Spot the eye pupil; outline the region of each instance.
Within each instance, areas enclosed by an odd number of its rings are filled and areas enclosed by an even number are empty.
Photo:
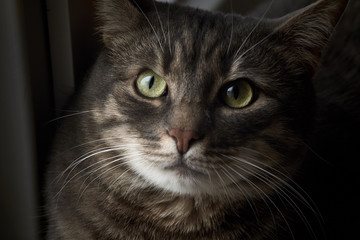
[[[234,98],[236,101],[239,97],[240,91],[238,86],[231,86],[231,87],[227,89],[227,94],[230,98]]]
[[[237,100],[239,96],[240,91],[238,86],[234,86],[236,87],[233,87],[233,93],[234,99],[236,99]]]
[[[149,82],[149,88],[150,90],[153,86],[155,81],[155,77],[153,76],[152,76]]]
[[[253,91],[251,86],[246,80],[240,79],[235,81],[234,81],[227,84],[225,86],[222,90],[221,96],[224,102],[229,106],[233,108],[241,108],[245,107],[250,104],[253,98]]]
[[[160,97],[164,95],[165,94],[167,89],[167,85],[163,78],[162,78],[151,70],[148,70],[143,72],[137,77],[136,82],[136,87],[140,94],[147,97],[154,98]]]

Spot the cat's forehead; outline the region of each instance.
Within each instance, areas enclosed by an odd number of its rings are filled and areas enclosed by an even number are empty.
[[[226,15],[219,13],[214,13],[197,10],[193,10],[193,12],[185,12],[183,16],[175,17],[168,19],[169,23],[167,32],[168,40],[164,45],[168,45],[169,51],[175,55],[178,59],[178,63],[184,63],[193,66],[191,60],[201,60],[205,61],[207,65],[217,63],[216,59],[223,62],[225,58],[231,58],[236,50],[240,48],[245,39],[251,41],[251,37],[252,31],[256,28],[258,33],[262,31],[263,22],[257,26],[258,20],[251,18],[247,18],[237,15]],[[161,27],[161,22],[159,22]]]
[[[242,59],[238,58],[243,51],[254,43],[253,38],[258,38],[269,33],[265,32],[261,34],[263,26],[259,25],[257,27],[258,20],[235,15],[227,15],[216,13],[212,13],[199,10],[193,10],[191,11],[184,11],[178,16],[156,19],[156,16],[150,16],[154,23],[148,25],[148,33],[152,36],[143,36],[152,41],[155,48],[149,50],[157,55],[155,60],[152,64],[159,74],[170,76],[170,80],[175,81],[179,84],[185,84],[190,85],[202,82],[210,85],[215,84],[221,84],[235,74],[235,69],[241,65]],[[257,29],[257,34],[252,33],[255,26]],[[181,81],[185,79],[191,81]]]
[[[201,98],[205,95],[214,97],[220,87],[225,83],[245,76],[244,71],[250,70],[251,58],[256,60],[257,56],[254,51],[248,51],[245,58],[241,55],[268,35],[271,30],[267,25],[266,21],[237,15],[227,15],[220,13],[213,13],[195,9],[179,8],[172,7],[168,12],[168,8],[163,9],[159,8],[157,12],[147,13],[145,21],[143,20],[126,35],[114,35],[114,41],[120,44],[114,44],[115,48],[110,50],[114,53],[116,66],[122,65],[125,72],[132,71],[127,76],[135,75],[145,69],[151,70],[164,78],[169,84],[179,89],[185,89],[187,96],[193,99],[197,97]],[[258,67],[257,63],[251,65]]]

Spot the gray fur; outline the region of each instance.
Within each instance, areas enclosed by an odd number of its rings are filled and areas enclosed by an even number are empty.
[[[315,107],[317,94],[323,100],[331,89],[321,92],[312,86],[314,73],[316,88],[329,71],[320,66],[322,53],[346,5],[346,0],[321,0],[300,12],[278,19],[261,19],[216,13],[148,1],[98,0],[99,32],[105,45],[88,79],[69,107],[75,111],[86,111],[64,120],[56,138],[48,171],[47,192],[49,220],[48,239],[239,239],[243,240],[278,239],[309,239],[314,236],[314,227],[310,226],[298,208],[304,208],[317,215],[315,208],[292,180],[299,171],[308,149],[305,143],[311,135],[316,118]],[[200,173],[191,173],[190,178],[203,183],[188,192],[176,192],[156,184],[157,179],[150,179],[131,165],[131,161],[146,162],[150,167],[159,168],[179,158]],[[240,78],[249,80],[256,91],[256,96],[250,105],[242,109],[232,109],[219,100],[219,93],[225,84]],[[150,69],[164,78],[168,86],[167,94],[156,99],[145,98],[135,89],[134,80],[145,69]],[[184,155],[172,152],[166,146],[177,146],[168,134],[171,129],[196,130],[201,138],[191,142],[192,154]],[[338,51],[335,41],[343,41],[352,45],[352,39],[344,39],[339,28],[323,57],[323,66],[332,67],[332,54]],[[357,73],[349,69],[348,78],[358,77]],[[348,24],[349,19],[348,12],[342,24]],[[358,3],[353,1],[353,7],[359,9]],[[180,170],[176,178],[183,178]]]

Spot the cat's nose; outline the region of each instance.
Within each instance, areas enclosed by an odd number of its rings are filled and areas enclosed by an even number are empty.
[[[175,138],[177,144],[177,148],[180,153],[185,153],[189,150],[190,146],[191,143],[196,140],[200,139],[201,135],[196,131],[186,130],[173,129],[169,131],[169,135]]]

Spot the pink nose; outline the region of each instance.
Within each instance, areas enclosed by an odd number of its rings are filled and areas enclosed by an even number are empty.
[[[169,135],[175,138],[175,139],[177,143],[177,148],[180,153],[185,153],[189,150],[191,142],[200,138],[200,134],[198,132],[194,131],[174,129],[173,129],[169,131]]]

